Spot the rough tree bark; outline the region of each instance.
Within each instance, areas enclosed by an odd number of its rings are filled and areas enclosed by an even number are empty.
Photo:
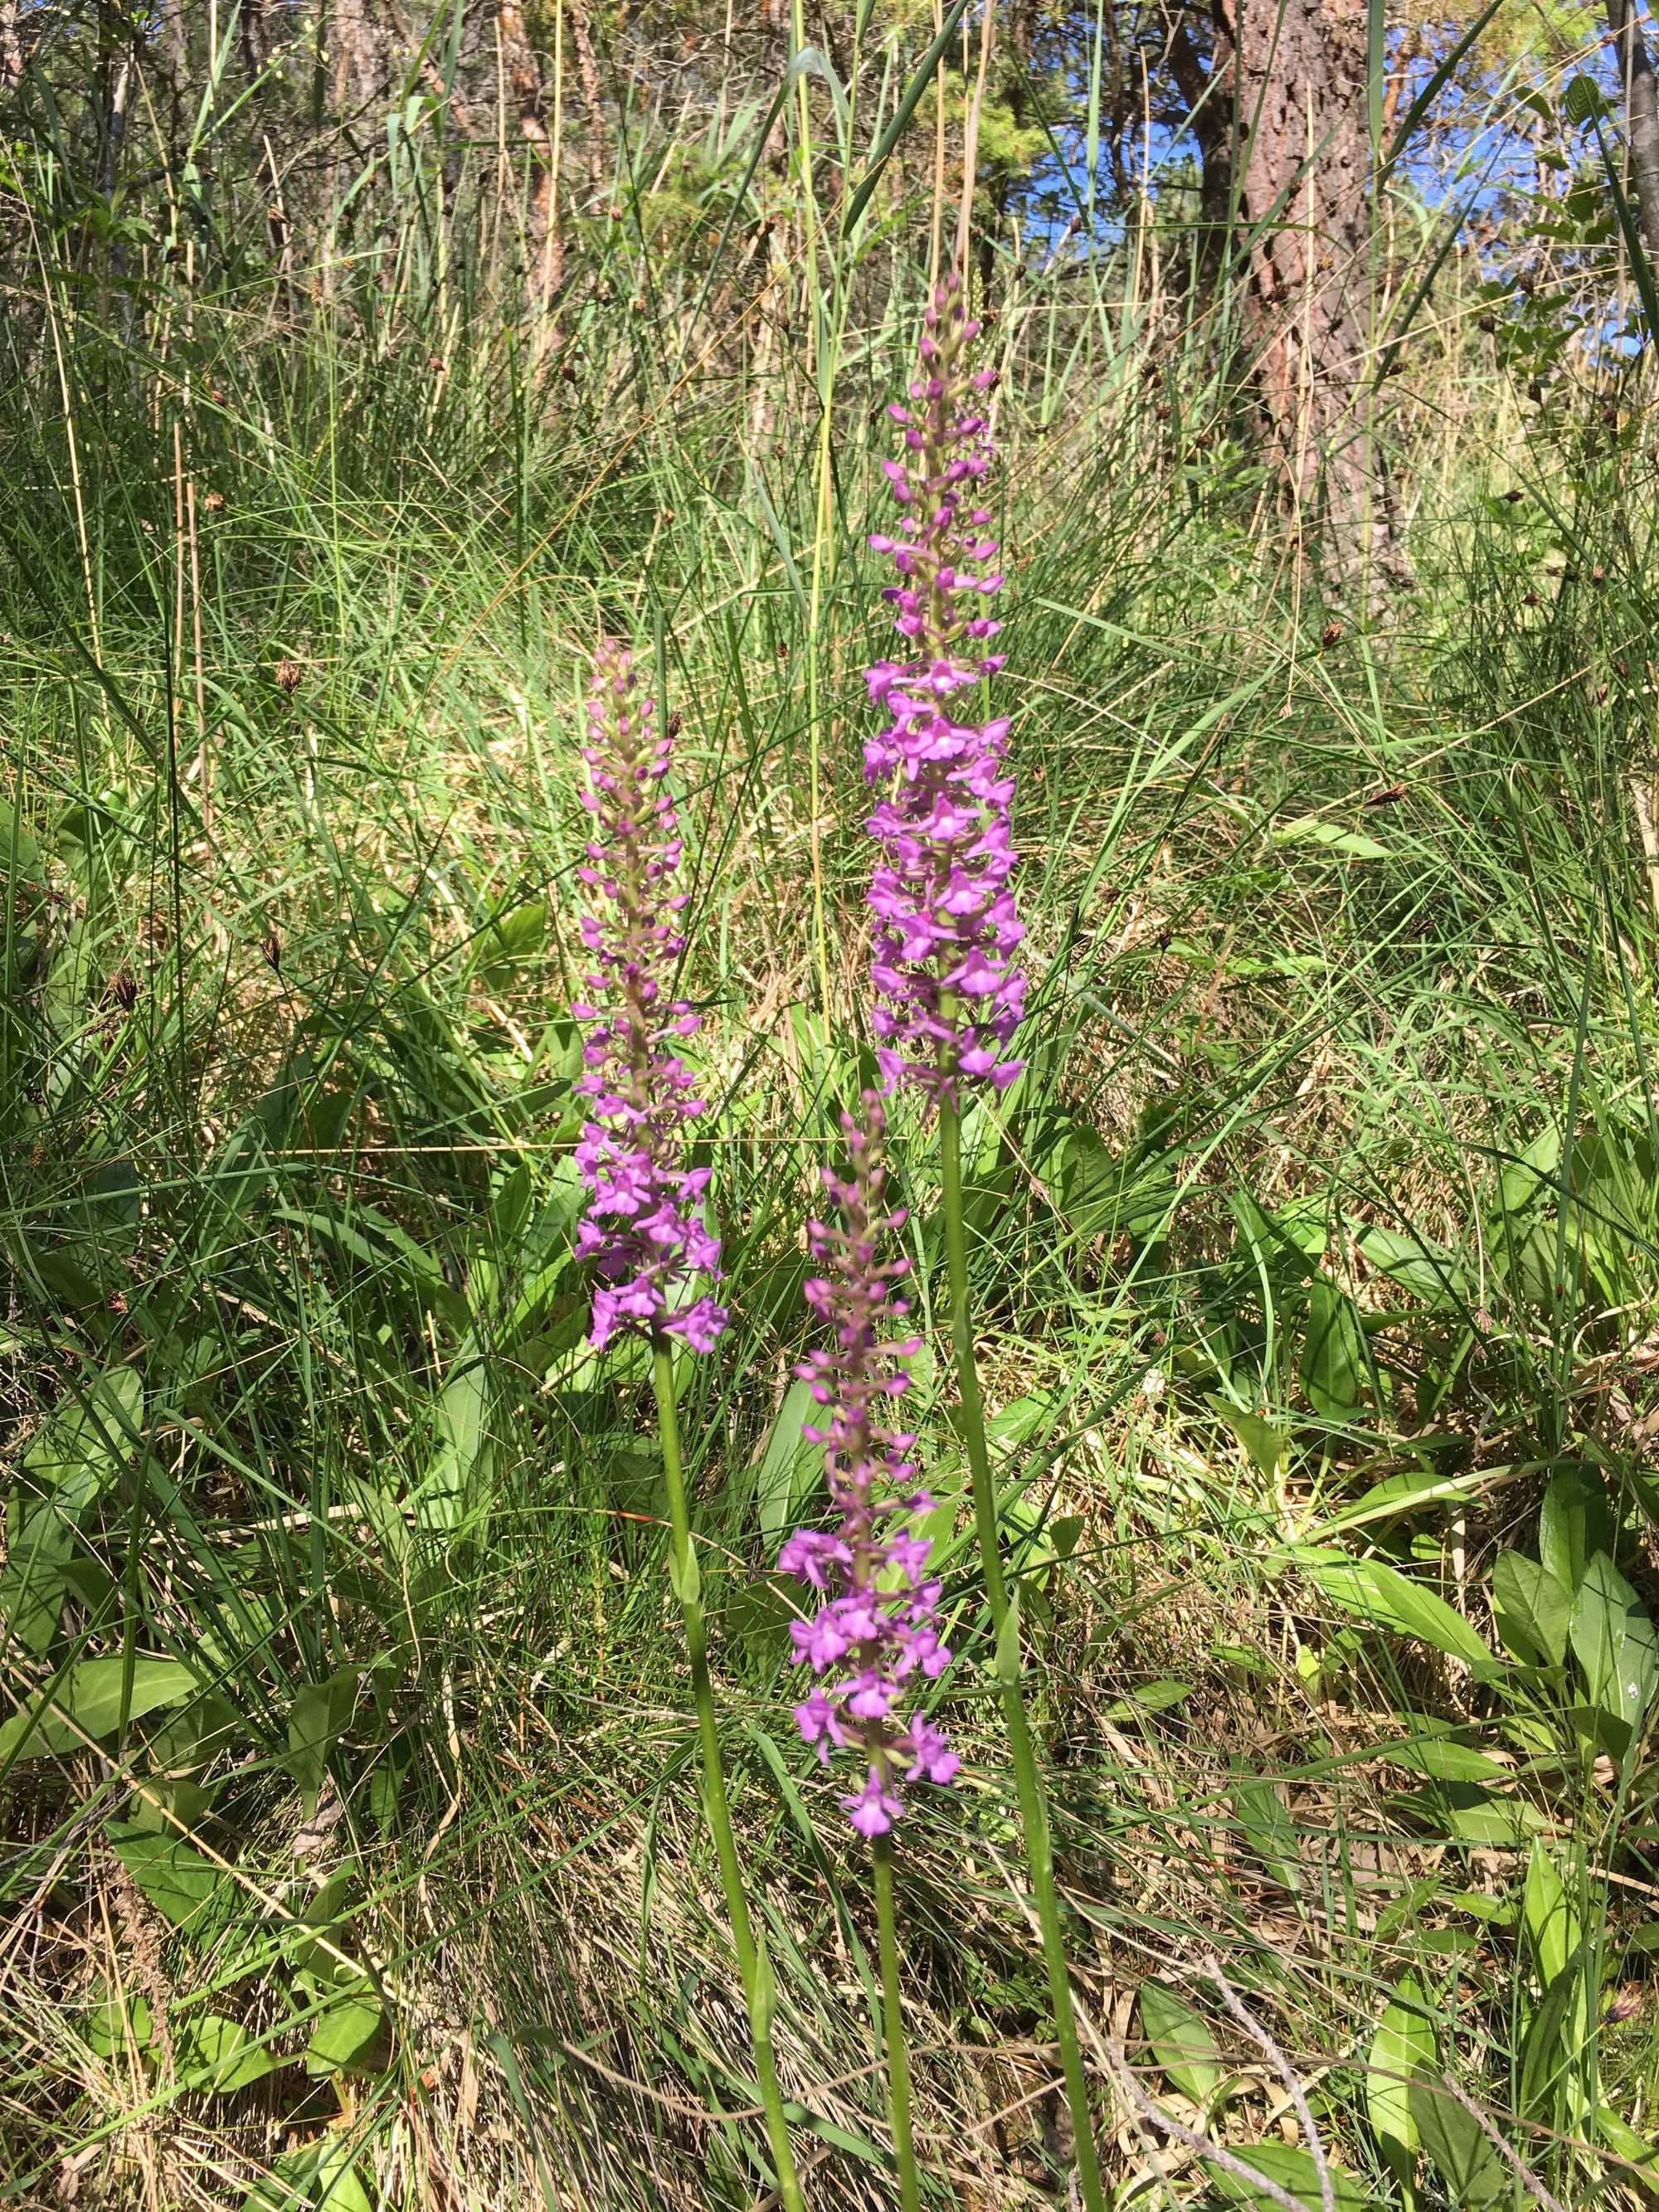
[[[553,297],[563,282],[563,252],[555,204],[556,183],[551,167],[551,144],[545,118],[544,85],[540,66],[518,0],[499,0],[498,20],[503,66],[517,106],[521,137],[532,149],[538,163],[530,196],[526,255],[532,284],[543,302]]]
[[[386,28],[374,16],[373,0],[334,0],[331,42],[336,58],[335,107],[339,112],[371,108],[386,100],[389,88],[389,43]]]
[[[1304,544],[1321,544],[1340,586],[1375,606],[1397,567],[1390,521],[1370,435],[1370,222],[1365,0],[1216,0],[1208,68],[1182,26],[1171,42],[1170,60],[1203,155],[1201,216],[1210,271],[1243,263],[1244,316],[1258,389]]]
[[[19,0],[0,0],[0,93],[15,91],[21,81],[24,64],[19,20]]]
[[[1650,260],[1659,268],[1659,88],[1632,0],[1607,0],[1607,17],[1623,87],[1632,176],[1635,185],[1639,226]]]

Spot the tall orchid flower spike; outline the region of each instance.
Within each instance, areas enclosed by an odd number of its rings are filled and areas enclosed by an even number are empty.
[[[586,865],[577,870],[594,903],[580,921],[582,941],[594,964],[584,979],[590,998],[571,1010],[589,1028],[580,1088],[590,1106],[575,1157],[589,1195],[575,1249],[597,1265],[591,1342],[601,1349],[618,1333],[678,1337],[692,1351],[709,1352],[726,1322],[726,1311],[694,1285],[719,1274],[720,1248],[700,1214],[709,1171],[683,1165],[686,1127],[704,1111],[691,1074],[672,1046],[701,1025],[687,1001],[672,997],[675,966],[685,940],[677,924],[686,896],[671,890],[683,853],[675,811],[665,788],[672,739],[653,731],[652,702],[641,694],[628,648],[609,639],[596,651],[584,757],[590,780],[581,800],[592,818]]]
[[[962,1087],[971,1081],[1004,1089],[1020,1072],[1007,1049],[1023,1012],[1027,981],[1012,962],[1024,933],[1014,904],[1007,718],[967,719],[966,697],[1004,664],[988,647],[999,627],[986,609],[1001,586],[981,487],[994,460],[984,402],[994,377],[969,368],[969,349],[976,335],[953,276],[936,291],[921,333],[920,373],[893,415],[903,429],[902,458],[884,464],[902,513],[897,529],[871,542],[891,558],[900,579],[885,594],[913,657],[869,670],[871,696],[890,720],[866,745],[866,777],[882,794],[867,825],[880,851],[872,875],[878,1057],[888,1092],[914,1085],[936,1110],[952,1349],[987,1604],[996,1642],[1003,1710],[1076,2149],[1083,2212],[1105,2212],[1105,2197],[1073,2002],[1044,1784],[1021,1686],[1018,1611],[1001,1562],[998,1503],[977,1371],[962,1157]]]
[[[908,1386],[898,1359],[917,1346],[898,1335],[908,1308],[891,1291],[909,1270],[908,1260],[878,1258],[883,1242],[904,1222],[903,1211],[884,1211],[884,1114],[878,1097],[866,1093],[864,1127],[842,1115],[852,1160],[846,1178],[826,1170],[823,1186],[841,1213],[840,1224],[808,1223],[810,1253],[824,1273],[805,1283],[805,1297],[834,1334],[797,1370],[822,1409],[821,1425],[803,1428],[804,1437],[823,1448],[826,1480],[838,1517],[833,1530],[800,1529],[784,1544],[779,1566],[827,1597],[814,1619],[790,1624],[797,1662],[810,1665],[818,1681],[795,1714],[803,1735],[827,1765],[833,1748],[856,1750],[867,1777],[860,1791],[841,1801],[854,1828],[869,1839],[887,1832],[901,1812],[906,1781],[951,1782],[959,1761],[927,1718],[905,1708],[921,1683],[939,1677],[951,1659],[936,1631],[939,1583],[925,1578],[929,1542],[908,1532],[909,1517],[933,1508],[907,1456],[915,1439],[889,1424],[886,1409]]]
[[[1005,1050],[1021,1017],[1027,983],[1011,959],[1024,934],[1009,883],[1016,863],[1009,825],[1014,782],[1007,764],[1007,717],[959,721],[952,702],[1002,668],[1003,656],[984,649],[1000,627],[987,610],[1002,581],[978,488],[994,462],[984,402],[995,374],[969,370],[969,349],[981,326],[966,317],[954,276],[939,286],[926,314],[918,377],[890,413],[903,428],[902,458],[883,464],[902,514],[893,533],[872,538],[872,548],[890,556],[901,580],[884,592],[913,658],[877,663],[866,672],[872,699],[890,720],[865,746],[866,780],[883,794],[866,825],[881,849],[868,896],[875,920],[878,1059],[888,1091],[915,1083],[937,1103],[953,1104],[964,1077],[1006,1087],[1020,1071]]]

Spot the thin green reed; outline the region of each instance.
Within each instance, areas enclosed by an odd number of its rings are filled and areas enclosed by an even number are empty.
[[[962,1169],[960,1112],[953,1103],[941,1109],[939,1133],[952,1353],[971,1481],[976,1535],[995,1643],[995,1662],[1062,2069],[1075,2134],[1079,2180],[1088,2212],[1100,2212],[1105,2201],[1073,2009],[1054,1870],[1048,1814],[1022,1686],[1018,1605],[1011,1601],[1002,1565],[996,1488],[989,1458],[975,1347]]]
[[[684,1481],[676,1406],[672,1347],[660,1339],[653,1348],[653,1370],[671,1526],[670,1578],[684,1624],[700,1740],[704,1809],[714,1838],[735,1952],[745,1995],[767,2129],[778,2176],[780,2197],[787,2212],[800,2212],[801,2199],[776,2069],[772,2033],[776,1990],[769,1956],[750,1917],[732,1825],[715,1701],[708,1662],[707,1631]]]

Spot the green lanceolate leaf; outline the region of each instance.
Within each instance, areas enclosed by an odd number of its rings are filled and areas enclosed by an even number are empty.
[[[1267,1870],[1287,1889],[1298,1893],[1303,1881],[1295,1825],[1273,1783],[1266,1776],[1237,1773],[1231,1790],[1235,1812],[1251,1846]]]
[[[1571,1462],[1556,1471],[1547,1487],[1540,1516],[1540,1553],[1543,1565],[1570,1593],[1577,1593],[1591,1558],[1611,1548],[1606,1488],[1599,1472],[1580,1462]]]
[[[1174,2086],[1194,2103],[1203,2105],[1220,2086],[1224,2076],[1218,2048],[1208,2022],[1187,2001],[1159,1983],[1149,1982],[1141,1984],[1139,1998],[1142,2031],[1156,2060]]]
[[[111,1823],[106,1829],[115,1853],[147,1899],[175,1927],[186,1928],[203,1920],[215,1900],[233,1894],[235,1887],[220,1868],[178,1835],[139,1829],[131,1825]]]
[[[1540,1980],[1547,1988],[1559,1978],[1581,1941],[1580,1917],[1542,1841],[1534,1841],[1522,1892],[1522,1918]]]
[[[1421,2075],[1411,2084],[1407,2102],[1422,2148],[1443,2185],[1449,2203],[1462,2212],[1494,2212],[1509,2203],[1511,2172],[1476,2120],[1441,2083]]]
[[[289,1713],[288,1766],[301,1790],[308,1814],[314,1809],[331,1750],[350,1725],[356,1702],[359,1669],[346,1666],[322,1682],[302,1686],[295,1694]]]
[[[127,1662],[121,1656],[82,1662],[72,1668],[53,1694],[39,1696],[0,1729],[0,1768],[13,1759],[29,1759],[83,1748],[86,1738],[101,1739],[153,1711],[182,1703],[197,1693],[199,1686],[194,1674],[180,1661],[141,1657],[132,1665],[130,1694],[126,1686]]]
[[[1322,2197],[1317,2169],[1310,2151],[1300,2146],[1269,2141],[1237,2145],[1233,2154],[1280,2190],[1303,2203],[1308,2212],[1320,2212]],[[1281,2212],[1281,2201],[1218,2166],[1207,2166],[1214,2196],[1227,2204],[1250,2208],[1249,2212]],[[1332,2162],[1327,2149],[1327,2160],[1335,2212],[1371,2212],[1376,2202],[1360,2178]]]
[[[384,2021],[383,2008],[365,1983],[362,1988],[332,2002],[319,2018],[308,2040],[306,2055],[307,2070],[314,2075],[330,2074],[343,2070],[379,2071],[373,2063]]]
[[[1472,1626],[1435,1593],[1377,1559],[1348,1560],[1339,1554],[1298,1548],[1292,1556],[1328,1596],[1361,1619],[1422,1641],[1453,1657],[1476,1667],[1492,1668],[1495,1656]]]
[[[756,1513],[770,1555],[798,1517],[798,1504],[822,1463],[822,1449],[807,1443],[801,1436],[803,1424],[811,1424],[814,1409],[811,1382],[797,1379],[787,1390],[772,1426],[755,1480],[754,1494]]]
[[[1420,2133],[1411,2108],[1410,2092],[1414,2079],[1432,2066],[1436,2051],[1435,2036],[1416,1980],[1407,1977],[1383,2012],[1366,2056],[1365,2094],[1367,2115],[1391,2167],[1401,2179],[1408,2180]]]
[[[46,1494],[28,1510],[0,1568],[0,1635],[7,1632],[36,1657],[46,1653],[56,1631],[66,1591],[76,1525],[137,1447],[143,1412],[143,1386],[133,1370],[118,1367],[96,1378],[84,1401],[61,1407],[31,1443],[21,1462],[27,1476]]]
[[[1559,1666],[1565,1662],[1572,1606],[1571,1594],[1548,1568],[1514,1551],[1500,1553],[1492,1570],[1492,1598],[1496,1624],[1507,1651],[1524,1665]]]
[[[1576,2086],[1585,2025],[1585,1947],[1579,1948],[1550,1984],[1528,2028],[1522,2051],[1520,2108],[1526,2117],[1547,2118],[1557,2109],[1558,2098]],[[1577,2100],[1568,2096],[1567,2117],[1571,2117]]]
[[[1636,1595],[1604,1553],[1596,1553],[1586,1565],[1571,1616],[1569,1632],[1573,1653],[1583,1672],[1588,1694],[1595,1705],[1634,1730],[1659,1686],[1659,1636]]]
[[[286,2062],[254,2039],[245,2025],[218,2015],[210,2014],[183,2024],[174,2033],[174,2056],[181,2087],[200,2093],[228,2096],[281,2068]]]
[[[1328,1419],[1343,1419],[1352,1413],[1370,1383],[1370,1371],[1364,1334],[1353,1300],[1322,1274],[1314,1280],[1310,1291],[1306,1330],[1299,1370],[1304,1389],[1316,1411]]]

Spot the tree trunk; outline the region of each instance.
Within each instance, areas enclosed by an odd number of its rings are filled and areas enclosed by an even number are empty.
[[[1249,259],[1246,324],[1255,355],[1256,379],[1304,545],[1322,542],[1341,588],[1376,607],[1395,564],[1389,511],[1373,459],[1370,431],[1370,216],[1365,0],[1228,0],[1233,14],[1218,23],[1212,70],[1226,75],[1208,97],[1228,92],[1209,122],[1216,172],[1234,198],[1237,246]]]
[[[337,112],[357,112],[379,106],[389,93],[389,59],[386,28],[375,20],[373,0],[334,0],[331,42],[336,51],[335,106]]]
[[[1659,90],[1632,0],[1607,0],[1607,16],[1623,87],[1631,168],[1636,190],[1639,228],[1650,264],[1659,270]]]
[[[20,28],[18,0],[0,0],[0,93],[14,92],[21,82],[24,63]]]
[[[536,295],[544,303],[557,291],[563,279],[563,254],[555,204],[556,184],[551,167],[551,145],[545,120],[544,88],[540,67],[518,0],[499,0],[498,18],[503,66],[517,105],[521,137],[532,149],[538,165],[531,190],[526,244],[528,278]]]

